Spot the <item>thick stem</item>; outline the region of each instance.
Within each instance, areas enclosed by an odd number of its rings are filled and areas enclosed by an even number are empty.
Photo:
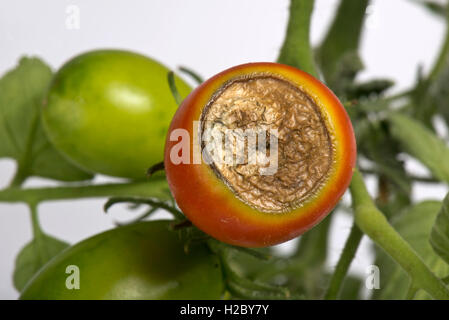
[[[311,17],[312,15],[314,4],[314,0],[290,0],[289,19],[285,39],[278,58],[278,62],[298,68],[318,78],[318,73],[315,64],[312,50],[309,39]]]
[[[327,82],[339,81],[334,77],[341,60],[345,55],[357,53],[361,36],[363,24],[365,16],[365,12],[369,2],[368,0],[341,0],[337,12],[331,25],[317,53],[317,59]]]
[[[325,300],[333,300],[337,299],[346,275],[353,259],[354,258],[362,238],[363,234],[358,227],[354,224],[349,235],[347,239],[342,253],[336,267],[331,279],[329,287],[325,295]]]
[[[353,203],[356,225],[375,242],[379,246],[383,249],[409,274],[415,286],[423,289],[429,293],[434,299],[449,299],[449,291],[441,280],[433,274],[414,250],[389,223],[386,218],[376,207],[367,190],[361,174],[358,170],[355,170],[350,187]]]
[[[45,201],[86,198],[93,198],[119,196],[132,197],[152,197],[169,200],[170,198],[168,186],[165,178],[154,177],[148,181],[123,183],[116,183],[97,185],[85,185],[62,187],[34,188],[26,189],[12,188],[8,188],[0,191],[0,202],[8,202],[13,203],[17,202],[38,203]]]

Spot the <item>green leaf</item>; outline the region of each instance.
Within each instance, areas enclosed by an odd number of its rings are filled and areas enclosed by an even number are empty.
[[[435,252],[449,264],[449,192],[445,198],[442,206],[439,212],[431,233],[430,242]]]
[[[47,235],[41,234],[40,236],[34,239],[22,248],[16,259],[13,280],[14,286],[19,292],[22,291],[25,286],[32,277],[52,258],[70,245]]]
[[[434,133],[419,122],[405,115],[394,113],[389,118],[391,125],[391,132],[393,137],[401,143],[405,150],[407,152],[427,166],[435,177],[445,182],[449,182],[449,149],[445,142],[437,137]]]
[[[419,255],[430,269],[439,277],[445,277],[449,272],[449,266],[433,251],[429,241],[430,234],[436,217],[441,206],[441,202],[435,201],[424,201],[406,209],[400,213],[392,223],[393,226],[401,235],[413,248]],[[377,256],[375,263],[380,269],[380,290],[373,291],[373,299],[405,299],[410,283],[410,279],[406,272],[388,256],[385,252],[380,249],[376,248]],[[415,299],[426,299],[431,298],[422,290],[416,294]]]
[[[311,18],[314,5],[314,0],[290,0],[289,19],[285,38],[277,61],[300,69],[318,78],[318,72],[317,72],[309,38]]]
[[[412,2],[421,5],[426,8],[430,12],[441,18],[445,18],[446,16],[447,6],[440,3],[440,2],[433,0],[409,0]]]
[[[307,264],[310,268],[315,269],[321,268],[325,263],[327,259],[327,253],[329,233],[333,215],[331,213],[322,221],[316,226],[303,235],[299,238],[300,242],[294,253],[292,257],[298,261],[307,262]]]
[[[349,56],[357,56],[357,53],[359,45],[366,8],[368,4],[369,0],[341,0],[338,10],[322,43],[317,51],[317,60],[324,75],[328,83],[332,86],[339,80],[336,76],[339,67],[341,68],[341,63],[342,59],[348,59]]]
[[[52,72],[46,64],[37,58],[28,58],[24,57],[19,62],[18,66],[4,75],[0,80],[0,157],[7,157],[15,159],[18,164],[18,169],[23,179],[29,176],[38,176],[65,181],[76,181],[90,179],[92,176],[66,161],[50,143],[45,134],[40,119],[42,104],[47,89],[52,77]]]

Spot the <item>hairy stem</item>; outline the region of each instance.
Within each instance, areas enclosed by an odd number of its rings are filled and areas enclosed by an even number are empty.
[[[349,235],[347,239],[342,253],[336,267],[331,279],[330,284],[327,291],[325,295],[325,300],[333,300],[337,299],[346,275],[353,259],[354,258],[362,238],[363,234],[358,227],[354,224]]]
[[[423,289],[429,293],[434,299],[449,299],[449,291],[441,280],[436,277],[429,269],[414,250],[389,223],[386,218],[376,207],[367,190],[361,174],[358,170],[355,170],[350,187],[356,224],[367,235],[379,246],[383,249],[409,274],[415,286]]]
[[[357,53],[361,36],[365,13],[369,0],[341,0],[337,12],[331,25],[324,39],[317,52],[317,60],[327,81],[334,81],[334,77],[341,59],[346,55],[352,53]]]

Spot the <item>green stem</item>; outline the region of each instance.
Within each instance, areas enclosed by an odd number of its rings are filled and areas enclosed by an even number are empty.
[[[351,263],[356,253],[362,238],[363,234],[358,227],[354,224],[349,235],[347,239],[342,253],[336,267],[331,279],[329,287],[325,295],[325,300],[333,300],[337,299],[343,283],[345,277],[347,273]]]
[[[289,19],[285,38],[277,61],[300,69],[318,78],[318,73],[315,64],[309,38],[310,30],[310,25],[314,4],[314,0],[291,0],[289,11]]]
[[[0,202],[18,203],[16,202],[39,203],[43,201],[72,199],[87,198],[94,198],[115,196],[144,197],[155,197],[159,199],[170,199],[168,186],[165,178],[154,177],[148,181],[123,183],[114,183],[98,185],[85,185],[62,187],[32,188],[28,189],[8,188],[0,191]]]
[[[353,207],[357,226],[392,257],[410,276],[415,286],[423,289],[429,293],[434,299],[449,299],[449,291],[441,280],[433,274],[414,250],[389,223],[386,218],[376,207],[367,190],[361,174],[358,170],[355,170],[350,187],[353,203]]]
[[[130,221],[122,222],[115,222],[115,225],[119,227],[122,226],[124,226],[139,222],[147,218],[155,213],[158,209],[159,208],[152,208],[150,209],[141,215],[134,219]]]
[[[261,252],[254,249],[243,247],[236,246],[224,243],[214,239],[210,239],[209,242],[214,242],[213,244],[211,243],[208,244],[217,249],[214,250],[218,251],[222,251],[226,250],[231,252],[234,251],[240,252],[254,257],[257,259],[264,260],[270,260],[272,257],[272,255],[267,253]]]
[[[426,177],[409,174],[408,177],[412,180],[419,182],[428,183],[440,183],[440,181],[435,178],[431,177]],[[360,172],[371,175],[379,175],[382,173],[381,172],[375,169],[370,169],[360,168]]]

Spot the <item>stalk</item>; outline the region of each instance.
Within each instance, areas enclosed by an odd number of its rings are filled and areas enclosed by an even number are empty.
[[[318,78],[318,73],[315,64],[309,38],[310,30],[310,25],[314,4],[314,0],[291,0],[289,12],[290,12],[287,28],[286,35],[277,61],[300,69]]]
[[[376,207],[367,190],[361,173],[357,170],[355,170],[350,187],[352,198],[355,217],[355,222],[360,229],[371,238],[374,242],[388,253],[410,276],[415,287],[423,289],[429,293],[434,299],[449,300],[449,291],[441,280],[436,277],[414,250],[389,223],[384,215]]]

